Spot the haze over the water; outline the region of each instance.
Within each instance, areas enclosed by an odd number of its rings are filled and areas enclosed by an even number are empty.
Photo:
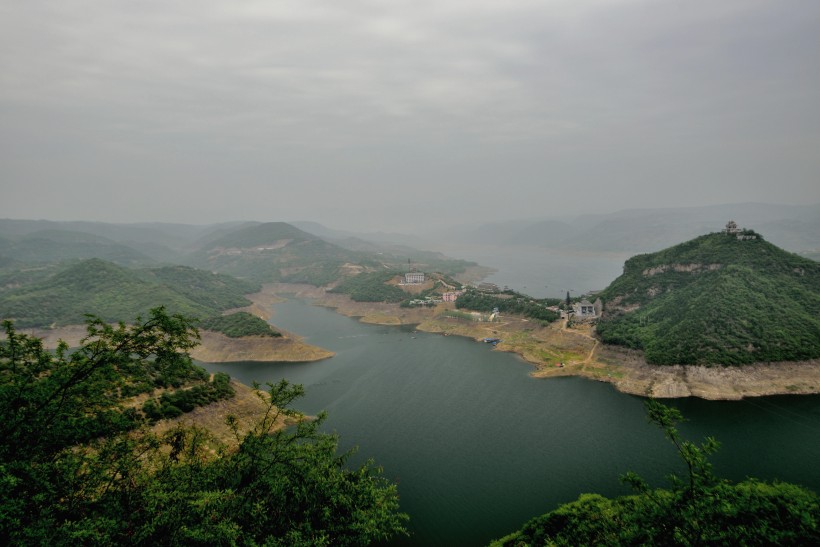
[[[139,1],[83,0],[72,2],[3,1],[0,12],[0,217],[203,223],[233,220],[316,220],[340,229],[402,231],[487,219],[537,218],[638,207],[688,206],[738,202],[813,203],[820,201],[820,1],[708,0],[668,1],[629,0],[391,1]]]

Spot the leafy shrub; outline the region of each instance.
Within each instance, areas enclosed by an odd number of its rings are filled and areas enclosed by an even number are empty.
[[[269,323],[258,317],[246,312],[239,312],[224,316],[216,316],[202,321],[198,324],[201,329],[218,332],[222,333],[229,337],[236,338],[248,336],[258,336],[279,337],[283,336],[279,332],[274,330]]]
[[[329,292],[347,294],[355,301],[362,302],[380,302],[399,303],[407,298],[407,294],[397,286],[386,283],[397,276],[399,272],[380,271],[361,273],[345,280]]]
[[[236,446],[223,445],[201,428],[180,426],[161,436],[133,426],[145,423],[137,410],[124,408],[120,385],[135,386],[156,375],[171,380],[195,375],[188,351],[195,343],[196,331],[190,321],[157,309],[148,321],[114,327],[98,319],[89,323],[89,338],[73,353],[63,344],[55,353],[44,350],[41,340],[18,333],[5,321],[6,335],[0,342],[0,545],[331,545],[366,545],[404,533],[407,516],[399,512],[397,490],[370,461],[356,467],[349,462],[350,453],[337,454],[337,438],[319,432],[324,416],[308,421],[288,407],[304,391],[283,381],[258,394],[267,407],[247,434],[239,434],[237,420],[227,417],[236,439]],[[228,375],[216,375],[205,389],[186,389],[146,404],[147,412],[171,417],[204,400],[226,396],[230,389]],[[296,425],[283,429],[286,418]]]
[[[456,300],[456,308],[465,309],[487,313],[492,312],[494,308],[498,308],[499,312],[519,315],[547,322],[552,322],[558,319],[559,314],[546,308],[546,302],[537,300],[518,293],[512,293],[512,298],[503,298],[496,295],[486,294],[474,289],[469,289]],[[507,291],[506,296],[510,296],[511,291]]]
[[[627,473],[621,479],[633,486],[637,494],[610,499],[596,494],[583,494],[575,501],[564,505],[549,513],[533,519],[520,530],[491,544],[496,547],[517,547],[541,545],[575,546],[580,545],[820,545],[820,498],[813,492],[800,486],[780,482],[766,483],[751,478],[735,485],[715,476],[708,458],[720,446],[713,438],[707,438],[701,446],[681,438],[675,425],[683,419],[680,412],[650,399],[646,404],[649,419],[663,430],[686,465],[688,476],[671,475],[672,489],[652,489],[635,473]]]

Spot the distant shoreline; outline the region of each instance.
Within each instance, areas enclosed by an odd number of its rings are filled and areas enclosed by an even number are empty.
[[[197,360],[210,363],[224,363],[244,361],[267,362],[315,362],[332,357],[334,353],[326,349],[303,342],[300,336],[282,331],[283,337],[255,336],[231,338],[221,333],[210,331],[200,330],[201,342],[190,351],[191,357]],[[85,325],[68,325],[55,328],[35,328],[19,329],[20,332],[42,339],[45,348],[55,349],[61,339],[71,347],[78,347],[87,333]],[[270,319],[273,304],[282,300],[268,287],[263,287],[262,291],[246,296],[252,303],[248,306],[228,311],[246,311],[266,320]]]
[[[501,338],[496,350],[514,353],[536,368],[530,375],[535,378],[547,378],[559,376],[577,376],[609,383],[622,393],[659,398],[697,397],[712,400],[738,400],[745,397],[820,394],[820,359],[799,362],[759,363],[738,367],[677,365],[673,366],[648,365],[640,352],[603,344],[593,336],[591,327],[582,325],[568,328],[561,322],[542,327],[539,322],[516,317],[505,317],[498,323],[469,322],[439,316],[444,309],[453,308],[452,304],[441,304],[434,309],[402,308],[395,304],[363,302],[354,302],[346,295],[324,293],[323,289],[306,285],[272,284],[265,287],[270,294],[289,295],[310,300],[315,304],[333,309],[340,314],[368,323],[386,325],[415,325],[419,331],[467,337],[477,341],[487,338]]]

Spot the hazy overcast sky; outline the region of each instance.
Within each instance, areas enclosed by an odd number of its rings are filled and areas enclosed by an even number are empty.
[[[820,199],[820,1],[757,0],[372,0],[120,0],[0,0],[0,217],[203,223],[232,220],[315,220],[335,228],[398,230],[479,219],[542,218],[562,213],[740,202],[817,203]]]

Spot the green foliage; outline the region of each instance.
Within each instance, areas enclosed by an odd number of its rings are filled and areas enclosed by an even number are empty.
[[[400,274],[396,271],[378,271],[376,272],[365,272],[349,278],[339,284],[329,292],[347,294],[355,301],[362,302],[386,302],[397,303],[407,299],[407,294],[397,286],[386,283]]]
[[[405,532],[406,516],[399,512],[396,489],[370,461],[358,467],[348,465],[349,454],[337,454],[337,438],[319,432],[323,418],[307,421],[289,407],[303,390],[284,381],[259,394],[268,412],[243,436],[236,418],[227,418],[236,438],[236,448],[221,444],[200,428],[179,426],[160,437],[139,426],[146,422],[137,410],[125,406],[125,388],[148,384],[179,385],[194,378],[204,390],[178,389],[165,400],[167,408],[191,409],[200,399],[227,396],[231,390],[227,375],[216,375],[212,383],[203,385],[203,371],[193,366],[187,352],[196,343],[197,333],[189,319],[168,315],[160,307],[144,322],[113,327],[96,318],[88,323],[88,335],[80,348],[70,354],[64,344],[53,353],[44,350],[40,339],[18,334],[9,322],[4,323],[6,334],[0,345],[0,543],[7,545],[132,544],[189,545],[193,544],[248,545],[360,545]],[[283,419],[295,420],[295,426],[282,428]]]
[[[484,293],[474,289],[469,289],[456,300],[456,308],[489,313],[495,308],[504,313],[519,315],[547,322],[552,322],[558,319],[559,315],[554,311],[547,309],[546,305],[552,305],[554,301],[542,301],[511,291],[506,291],[505,296]]]
[[[224,316],[217,316],[204,320],[199,323],[199,327],[204,330],[219,332],[224,334],[229,337],[234,338],[249,336],[258,336],[279,337],[283,336],[279,332],[274,330],[269,323],[258,317],[246,312],[238,312]]]
[[[750,363],[804,360],[820,357],[820,319],[815,312],[820,306],[820,264],[786,252],[760,239],[740,241],[725,234],[711,234],[658,253],[636,256],[627,261],[624,274],[612,283],[601,295],[607,304],[605,319],[598,322],[597,331],[604,342],[644,350],[647,361],[654,364],[742,365]],[[637,309],[627,312],[618,310],[638,305]]]
[[[649,399],[646,404],[649,420],[659,426],[675,447],[687,469],[687,477],[670,476],[672,489],[652,489],[634,473],[623,475],[622,480],[632,485],[637,494],[610,499],[596,494],[583,494],[577,500],[530,521],[520,530],[493,543],[494,546],[589,545],[701,545],[708,544],[731,545],[812,545],[820,544],[820,499],[815,493],[800,486],[780,482],[766,483],[751,478],[735,485],[714,476],[708,458],[719,446],[714,439],[708,438],[700,445],[681,438],[675,425],[683,419],[679,411]]]
[[[229,276],[183,266],[167,266],[163,267],[137,271],[146,281],[153,281],[171,288],[177,293],[191,301],[208,308],[222,310],[247,305],[248,301],[243,295],[260,291],[260,284]]]
[[[111,322],[136,313],[144,314],[161,303],[174,312],[190,316],[210,317],[228,308],[245,306],[250,303],[243,295],[258,290],[258,285],[226,276],[180,266],[143,270],[130,270],[99,259],[90,259],[71,265],[36,283],[2,293],[0,297],[0,317],[14,320],[17,326],[24,327],[75,324],[84,323],[87,312]]]
[[[200,378],[203,372],[192,364],[189,357],[180,351],[192,348],[198,335],[187,320],[180,316],[169,316],[160,308],[153,310],[150,320],[133,327],[122,325],[114,327],[97,319],[88,321],[88,334],[79,349],[70,352],[64,343],[52,354],[44,350],[39,339],[17,334],[10,322],[4,322],[5,338],[0,346],[0,411],[3,417],[0,430],[6,449],[14,446],[30,455],[48,457],[68,446],[107,433],[111,422],[122,422],[113,416],[122,410],[119,404],[123,393],[143,392],[146,387],[180,386],[189,381]],[[0,458],[10,456],[1,449]]]

